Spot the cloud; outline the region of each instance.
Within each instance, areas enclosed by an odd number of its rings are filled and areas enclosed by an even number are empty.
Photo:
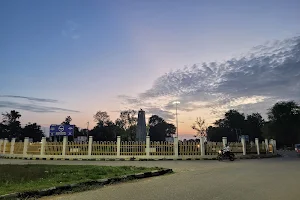
[[[172,120],[176,119],[175,118],[175,117],[174,113],[173,113],[169,111],[164,110],[159,108],[146,108],[145,111],[148,114],[153,115],[157,115],[161,117],[167,121]]]
[[[33,97],[20,96],[16,95],[0,95],[0,97],[11,98],[22,99],[26,99],[32,101],[40,102],[49,103],[58,103],[58,100],[50,99],[37,98]]]
[[[144,92],[139,94],[135,97],[122,96],[124,103],[134,105],[148,105],[148,102],[156,102],[151,106],[153,110],[158,107],[163,111],[174,108],[171,102],[178,99],[181,103],[178,109],[184,111],[191,111],[203,108],[207,108],[211,110],[212,114],[217,114],[229,108],[239,108],[244,110],[251,109],[260,108],[265,110],[280,99],[300,101],[300,35],[280,41],[272,41],[259,46],[255,47],[245,54],[235,58],[222,62],[216,62],[195,64],[185,68],[167,73],[157,78],[152,87]]]
[[[67,22],[66,20],[65,27],[62,31],[62,35],[66,37],[69,37],[75,40],[80,38],[79,27],[80,27],[79,24],[71,20],[68,20]]]
[[[33,112],[42,113],[46,113],[59,112],[63,111],[64,112],[71,112],[76,113],[80,111],[78,111],[67,109],[56,107],[49,106],[45,106],[30,104],[26,104],[14,102],[6,101],[0,101],[0,108],[3,107],[1,108],[19,109]]]

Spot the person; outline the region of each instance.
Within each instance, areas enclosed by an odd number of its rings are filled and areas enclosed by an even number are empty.
[[[223,149],[223,153],[228,156],[229,156],[230,150],[230,148],[228,144],[225,144],[225,145]]]

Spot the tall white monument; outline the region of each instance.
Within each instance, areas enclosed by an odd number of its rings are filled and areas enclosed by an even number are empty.
[[[145,111],[144,111],[141,109],[138,113],[137,129],[136,132],[136,141],[146,141],[146,134],[147,136],[146,126]]]

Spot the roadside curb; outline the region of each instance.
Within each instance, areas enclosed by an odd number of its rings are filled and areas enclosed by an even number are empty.
[[[279,154],[262,154],[258,155],[250,155],[240,156],[239,159],[257,159],[270,158],[283,157]]]
[[[0,200],[17,199],[39,198],[40,197],[54,195],[61,194],[68,191],[72,191],[73,189],[82,188],[86,188],[90,186],[103,186],[107,185],[112,184],[129,181],[131,180],[140,179],[151,177],[158,176],[170,173],[174,172],[173,171],[172,169],[163,169],[159,170],[156,170],[147,172],[121,176],[112,178],[94,180],[85,182],[70,184],[61,186],[53,187],[45,189],[32,191],[18,193],[14,193],[3,195],[0,196]]]
[[[12,159],[31,160],[56,160],[79,161],[171,161],[176,160],[174,161],[199,160],[217,160],[217,156],[202,157],[198,158],[193,157],[179,158],[152,158],[148,159],[144,158],[138,158],[134,157],[130,158],[100,158],[96,159],[92,158],[65,158],[66,159],[58,158],[43,158],[23,157],[14,157],[4,156],[0,156],[0,158],[8,159]],[[255,159],[268,158],[281,157],[281,155],[279,154],[273,153],[275,154],[259,154],[261,155],[253,154],[249,154],[244,156],[242,155],[236,156],[236,159]]]

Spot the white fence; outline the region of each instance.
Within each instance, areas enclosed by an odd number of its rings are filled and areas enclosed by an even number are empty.
[[[104,141],[100,142],[96,141],[90,136],[88,142],[68,142],[66,137],[63,138],[63,142],[46,142],[46,138],[42,138],[41,142],[30,143],[29,138],[25,138],[24,142],[15,142],[15,139],[10,140],[6,139],[0,139],[0,156],[5,157],[33,159],[113,159],[130,159],[134,158],[143,159],[170,159],[193,158],[201,158],[207,156],[215,156],[220,149],[227,143],[227,138],[223,137],[223,142],[210,142],[204,143],[204,138],[200,138],[200,142],[192,141],[178,141],[178,138],[174,138],[174,142],[157,142],[151,141],[148,135],[145,142],[131,142],[121,141],[121,139],[118,135],[117,141]],[[248,154],[273,153],[276,151],[276,141],[271,139],[270,141],[266,140],[261,142],[260,144],[257,137],[254,142],[247,144],[243,137],[241,142],[228,143],[233,153],[245,155]]]

